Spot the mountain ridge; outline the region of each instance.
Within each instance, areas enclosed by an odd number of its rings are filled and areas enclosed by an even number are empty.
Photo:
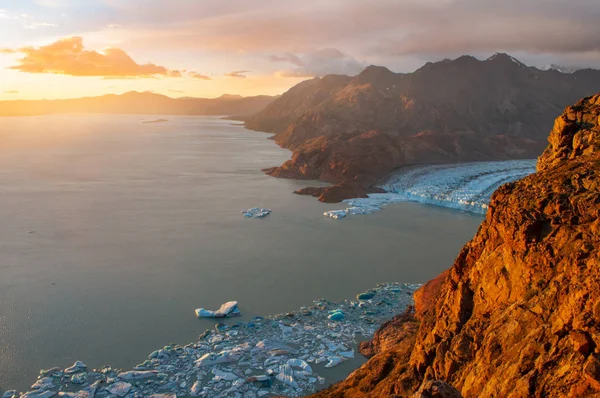
[[[26,116],[65,113],[98,113],[121,114],[131,113],[142,114],[182,115],[224,115],[247,116],[254,114],[262,110],[278,97],[265,95],[246,97],[226,94],[217,98],[198,98],[186,97],[174,98],[156,93],[131,91],[123,94],[108,94],[102,96],[55,100],[22,100],[0,101],[0,116]]]
[[[276,144],[294,151],[292,158],[281,166],[264,170],[275,177],[323,180],[337,185],[332,187],[307,189],[297,192],[311,194],[326,202],[334,202],[356,195],[358,186],[361,196],[367,193],[378,180],[398,167],[411,164],[535,158],[542,152],[551,121],[567,105],[600,89],[600,70],[583,70],[568,74],[553,70],[545,71],[529,67],[507,54],[497,54],[484,61],[468,56],[426,64],[411,74],[395,73],[384,67],[370,66],[356,76],[330,75],[303,82],[289,90],[260,113],[248,118],[246,128],[273,133]]]

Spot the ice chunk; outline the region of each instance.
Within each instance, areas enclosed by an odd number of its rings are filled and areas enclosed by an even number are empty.
[[[33,389],[49,390],[54,388],[53,378],[51,377],[44,377],[36,381],[31,387]]]
[[[328,211],[324,212],[324,215],[331,218],[336,219],[340,219],[345,217],[349,214],[344,210],[331,210],[333,211]]]
[[[312,373],[312,369],[308,363],[302,359],[292,358],[287,361],[287,364],[293,367],[298,367],[302,369],[304,371],[308,373]]]
[[[249,209],[245,210],[242,210],[242,214],[244,214],[244,217],[249,218],[263,218],[270,214],[271,213],[271,209],[261,208],[256,207],[254,208]]]
[[[102,381],[98,380],[91,385],[80,391],[76,392],[59,392],[59,397],[72,398],[94,398],[95,394],[99,387]]]
[[[43,390],[38,390],[36,391],[32,391],[28,392],[21,396],[21,398],[48,398],[52,397],[56,395],[56,392]]]
[[[215,377],[214,378],[215,381],[222,381],[220,380],[231,381],[238,380],[239,378],[238,376],[233,373],[229,372],[222,371],[217,368],[213,368],[211,372]]]
[[[202,388],[200,381],[196,381],[192,386],[190,390],[190,395],[193,396],[198,396]]]
[[[202,357],[195,361],[196,367],[210,366],[238,361],[241,357],[242,353],[233,351],[222,351],[218,353],[208,353],[202,356]]]
[[[2,398],[12,398],[17,396],[17,391],[15,390],[8,390],[10,391],[6,391],[3,395]]]
[[[153,371],[132,371],[122,372],[117,375],[117,377],[123,380],[127,380],[127,381],[144,379],[156,376],[158,375],[158,371],[151,370]]]
[[[68,374],[70,374],[85,370],[87,367],[84,363],[80,361],[76,361],[72,366],[66,369],[65,368],[65,373]]]
[[[342,351],[338,352],[339,355],[345,358],[352,359],[350,358],[354,358],[354,350],[350,350],[348,351]]]
[[[298,352],[297,350],[276,339],[265,339],[258,342],[252,350],[252,354],[255,355],[261,352],[272,352],[276,351],[283,352],[290,354],[297,354]]]
[[[340,310],[333,310],[335,311],[331,311],[329,317],[328,315],[328,319],[335,321],[340,321],[344,319],[344,312]]]
[[[237,301],[232,301],[225,303],[216,311],[207,310],[203,308],[196,309],[195,312],[198,318],[205,317],[209,317],[218,318],[229,317],[240,316],[241,314],[239,310]]]
[[[113,395],[116,395],[120,397],[124,396],[128,393],[132,386],[131,384],[124,382],[119,382],[115,383],[106,389]]]
[[[357,299],[362,301],[369,300],[373,298],[374,298],[375,294],[374,292],[366,292],[358,295],[357,294]]]
[[[87,379],[87,374],[85,373],[76,373],[78,374],[74,374],[71,378],[71,383],[76,384],[83,384]]]
[[[57,377],[61,376],[63,372],[62,371],[60,368],[56,367],[53,368],[44,370],[43,368],[40,372],[40,375],[43,377],[51,376],[52,377]]]
[[[293,370],[291,366],[287,364],[286,364],[279,366],[279,372],[277,376],[276,375],[276,379],[289,386],[294,388],[298,388],[299,387],[296,381],[294,380],[293,375],[294,374]]]
[[[338,356],[333,356],[328,358],[328,363],[324,366],[327,368],[331,368],[337,365],[346,360],[346,358]]]

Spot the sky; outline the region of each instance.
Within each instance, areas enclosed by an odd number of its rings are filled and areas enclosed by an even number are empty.
[[[553,64],[571,68],[600,67],[600,0],[252,0],[0,0],[0,100],[71,98],[135,91],[150,91],[172,96],[217,97],[225,93],[243,95],[280,94],[302,80],[331,73],[355,75],[370,64],[383,65],[396,72],[412,72],[425,63],[468,54],[484,59],[497,52],[507,52],[529,65],[545,68]]]

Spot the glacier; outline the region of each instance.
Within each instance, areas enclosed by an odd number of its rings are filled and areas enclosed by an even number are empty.
[[[349,215],[368,214],[381,210],[384,206],[393,203],[410,201],[450,208],[480,214],[486,214],[492,193],[500,186],[506,183],[514,181],[536,172],[536,159],[523,160],[461,163],[453,164],[416,166],[396,172],[379,185],[387,193],[371,194],[366,198],[349,199],[343,202],[349,206],[344,209],[325,212],[324,215],[335,219],[340,219]]]

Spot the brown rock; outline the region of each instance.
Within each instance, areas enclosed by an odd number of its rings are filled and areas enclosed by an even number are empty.
[[[588,359],[585,363],[583,370],[584,375],[586,379],[595,390],[600,390],[600,361],[596,357],[592,355]]]
[[[423,384],[417,392],[415,393],[413,398],[462,398],[460,392],[446,382],[439,380],[435,380],[433,381],[429,381]]]

